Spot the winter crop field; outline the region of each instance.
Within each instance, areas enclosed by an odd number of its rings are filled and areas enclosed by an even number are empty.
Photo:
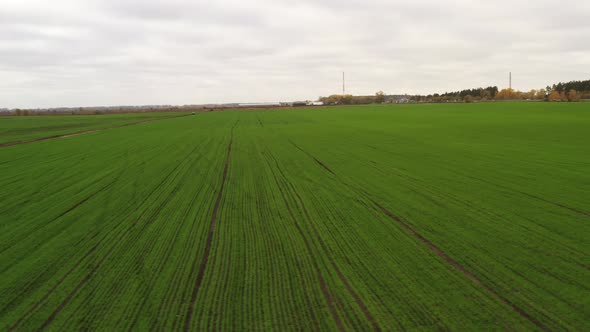
[[[387,105],[286,110],[208,112],[185,116],[145,114],[150,120],[121,115],[0,118],[0,142],[22,142],[0,148],[0,329],[10,331],[55,330],[255,331],[380,330],[590,330],[590,103],[521,103]],[[91,130],[87,133],[38,141],[28,140]]]
[[[168,117],[183,116],[187,113],[150,113],[141,113],[119,114],[95,116],[82,115],[62,116],[32,116],[4,117],[0,118],[0,147],[39,140],[50,139],[56,138],[56,136],[85,134],[91,131],[120,127],[148,122]]]

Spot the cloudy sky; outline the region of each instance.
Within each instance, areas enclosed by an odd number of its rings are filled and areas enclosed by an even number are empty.
[[[388,93],[429,93],[492,85],[506,88],[508,71],[513,71],[513,87],[523,90],[542,87],[553,82],[590,78],[590,0],[573,0],[565,3],[543,0],[528,1],[516,0],[477,1],[471,0],[207,0],[0,0],[0,108],[148,104],[195,104],[200,103],[274,101],[309,99],[341,92],[341,72],[346,71],[348,92],[354,94],[372,94],[380,89]]]

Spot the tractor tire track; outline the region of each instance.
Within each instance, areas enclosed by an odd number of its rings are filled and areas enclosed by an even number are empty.
[[[368,308],[364,302],[352,286],[350,282],[338,266],[330,252],[331,252],[323,240],[315,225],[315,223],[305,205],[301,197],[292,184],[286,179],[288,179],[280,167],[277,160],[271,155],[271,157],[274,161],[278,170],[282,176],[289,184],[302,208],[307,220],[308,220],[321,247],[327,256],[330,264],[347,290],[363,313],[365,317],[375,331],[382,331],[379,325],[368,309]],[[314,158],[321,165],[335,175],[330,169],[318,160]]]
[[[76,286],[52,313],[38,330],[39,331],[43,330],[49,326],[60,312],[61,312],[78,292],[92,277],[95,273],[111,255],[118,246],[117,245],[121,242],[117,241],[91,270]],[[160,213],[162,209],[171,199],[179,188],[181,184],[179,183],[160,205],[159,204],[155,211],[150,215],[148,221],[141,225],[143,226],[140,231],[143,231]],[[124,239],[137,223],[137,222],[129,227],[120,237],[119,240]]]
[[[305,150],[300,147],[291,140],[289,138],[289,142],[295,147],[299,150],[306,154],[307,156],[311,158],[319,165],[327,171],[334,175],[336,175],[333,170],[314,156]]]
[[[590,212],[586,211],[573,207],[560,203],[535,195],[509,187],[509,186],[504,185],[481,178],[475,177],[468,174],[462,173],[456,173],[457,175],[461,176],[478,181],[500,188],[518,193],[526,196],[546,203],[552,205],[565,209],[583,216],[590,217]],[[368,146],[375,150],[395,155],[392,151],[390,151],[374,148],[376,147]],[[450,167],[444,167],[448,170],[453,171]]]
[[[272,169],[273,168],[269,163],[273,177],[278,187],[284,203],[287,208],[289,215],[295,226],[300,236],[303,240],[308,254],[316,272],[320,284],[320,288],[325,299],[333,319],[340,331],[345,331],[344,326],[336,310],[334,298],[327,285],[323,276],[320,268],[315,258],[314,252],[309,241],[296,218],[287,200],[283,189],[275,173]],[[269,154],[274,161],[274,157]]]
[[[118,179],[115,179],[117,180],[111,182],[105,186],[81,200],[54,218],[46,224],[45,225],[51,223],[68,214],[76,209],[94,197],[107,189],[113,185]]]
[[[37,142],[70,137],[82,135],[91,133],[113,129],[136,125],[163,120],[189,116],[190,115],[182,115],[178,116],[168,117],[163,118],[143,120],[138,122],[128,123],[104,128],[96,129],[81,131],[70,133],[54,135],[45,137],[23,140],[0,143],[0,148]]]
[[[59,219],[64,216],[75,210],[90,200],[97,195],[104,191],[110,187],[116,182],[118,181],[118,178],[105,186],[89,195],[76,203],[70,207],[35,230],[35,231],[39,231],[45,227]],[[15,246],[17,243],[11,245],[4,248],[0,249],[0,254],[1,254]],[[23,237],[21,237],[19,241],[22,241],[32,236],[33,232]],[[110,175],[112,172],[97,180],[96,182],[99,182]],[[11,268],[8,265],[5,269]]]
[[[130,241],[136,241],[140,238],[142,233],[147,229],[160,214],[163,208],[169,203],[179,190],[184,183],[183,181],[188,175],[187,171],[180,179],[173,189],[169,192],[164,200],[157,207],[141,226],[136,233],[137,235]],[[194,153],[196,151],[204,144],[202,142],[200,145],[196,145],[195,148],[190,151],[173,169],[146,197],[140,205],[141,207],[155,193],[157,189],[161,187],[172,176],[170,182],[172,183],[180,176],[181,172],[176,172]],[[128,228],[124,230],[123,235],[119,236],[118,240],[122,240],[129,237],[133,229],[137,224],[145,216],[148,211],[146,208],[135,221]],[[143,260],[143,256],[145,256],[145,252],[150,250],[145,248],[139,258]],[[162,195],[161,192],[154,200],[158,200]],[[144,302],[147,301],[147,294],[144,300]]]
[[[490,209],[450,193],[447,191],[443,191],[439,188],[429,186],[421,179],[404,173],[399,169],[393,167],[388,170],[379,169],[383,176],[393,175],[409,182],[403,186],[442,209],[447,207],[435,199],[437,198],[444,198],[452,203],[465,209],[479,213],[511,223],[507,217],[495,210]],[[585,254],[577,249],[553,238],[539,231],[521,224],[517,225],[526,231],[534,234],[560,247],[569,252],[577,255],[584,256]],[[525,220],[535,226],[550,231],[546,226],[525,215],[519,213],[515,213],[516,216]],[[568,259],[568,261],[574,264],[581,265],[577,261]],[[472,178],[479,181],[479,178],[471,177]],[[585,268],[589,269],[587,265]]]
[[[46,294],[37,302],[22,316],[7,329],[10,331],[15,331],[20,324],[33,313],[43,304],[44,304],[57,288],[81,265],[83,261],[87,259],[91,254],[95,252],[100,245],[100,243],[97,243],[81,258],[75,263],[73,267],[68,270],[59,280],[54,286],[50,288]]]
[[[51,287],[41,299],[33,304],[19,319],[8,328],[9,331],[15,330],[19,325],[42,305],[43,305],[58,287],[62,285],[65,280],[82,264],[82,262],[92,255],[100,246],[103,239],[100,240],[73,265],[58,281],[55,285]],[[118,182],[124,172],[124,168],[113,181],[77,204],[75,206],[80,206],[91,198],[110,187],[114,184]],[[88,241],[92,241],[99,233],[92,235]],[[59,216],[62,216],[74,209],[70,209]],[[9,308],[11,304],[10,304],[5,308]]]
[[[96,251],[96,250],[100,243],[98,243],[90,249],[81,259],[76,262],[54,286],[50,288],[48,292],[37,302],[22,316],[11,326],[10,325],[9,330],[15,329],[27,317],[33,312],[42,304],[43,304],[58,286],[62,284],[65,279],[91,254]],[[95,192],[75,205],[75,207],[69,209],[58,217],[54,218],[51,222],[68,213],[79,206],[108,188],[118,181],[118,178],[106,186]],[[15,298],[6,305],[0,312],[3,312],[10,309],[17,302],[18,298]],[[29,285],[35,285],[42,275],[38,275]],[[21,290],[21,294],[26,294],[29,289],[25,288]],[[89,240],[93,240],[98,234],[94,234]]]
[[[217,221],[217,217],[227,179],[231,158],[231,154],[234,135],[234,129],[238,122],[235,123],[231,130],[230,138],[230,142],[228,143],[221,184],[214,206],[213,211],[205,244],[205,248],[202,260],[199,266],[196,279],[191,295],[189,307],[184,324],[183,331],[189,331],[193,313],[198,293],[202,284],[204,278],[204,274],[208,264],[215,227]],[[197,260],[194,260],[191,270],[191,275],[193,274],[196,268],[197,264],[196,265]]]
[[[157,207],[147,219],[144,223],[142,223],[135,233],[135,237],[131,237],[132,231],[139,221],[142,220],[147,211],[146,209],[138,219],[129,227],[125,230],[124,235],[119,238],[119,240],[130,238],[129,244],[133,244],[140,239],[145,230],[153,223],[163,210],[175,196],[180,189],[185,184],[184,180],[191,174],[188,171],[181,176],[182,172],[177,172],[170,181],[172,183],[177,182],[173,189],[168,193],[163,201]],[[142,262],[143,262],[145,256],[153,248],[149,246],[147,247],[143,247],[139,250],[140,254],[135,258]],[[190,152],[181,163],[182,164],[201,146],[198,146]],[[147,302],[153,288],[151,288],[148,294],[144,295],[144,299],[143,303]],[[135,317],[136,321],[139,317],[139,314],[144,305],[142,304]],[[129,268],[133,268],[136,265],[128,265]],[[163,195],[161,194],[156,197],[156,200]],[[162,266],[156,270],[161,271]],[[180,180],[176,181],[177,177]],[[194,164],[197,161],[193,161]],[[178,167],[174,168],[178,170]]]
[[[511,188],[507,186],[492,182],[488,180],[483,179],[467,175],[463,175],[466,177],[492,185],[506,190],[513,191],[534,199],[565,209],[575,213],[586,217],[590,217],[590,213],[576,208],[546,199],[542,197],[538,196],[519,190]]]
[[[545,331],[550,331],[550,329],[539,321],[517,306],[512,302],[488,286],[480,279],[461,265],[433,243],[415,230],[400,218],[395,215],[375,201],[369,197],[365,197],[369,200],[387,216],[398,223],[402,227],[432,250],[435,254],[441,258],[454,268],[469,278],[475,283],[480,286],[490,294],[497,299],[510,307],[521,316],[525,318],[542,330]]]
[[[147,212],[147,208],[140,215],[134,223],[121,232],[115,242],[99,262],[95,266],[78,284],[75,288],[57,308],[52,313],[40,329],[47,327],[55,318],[60,311],[70,302],[73,297],[90,279],[94,273],[112,253],[117,247],[121,240],[125,238],[131,231],[137,223]],[[34,304],[32,308],[22,317],[18,320],[18,324],[12,324],[15,330],[20,323],[39,308],[50,295],[66,280],[68,276],[80,266],[84,259],[80,259],[73,268],[68,271],[67,275],[62,278],[41,300]],[[199,146],[198,146],[185,156],[183,160],[174,167],[152,191],[148,194],[144,200],[139,206],[143,206],[148,200],[176,171],[190,156]],[[102,241],[106,240],[110,234],[114,233],[117,229],[116,227],[112,232],[105,234],[98,242],[84,257],[90,256],[98,248],[102,245]],[[167,198],[156,210],[149,218],[147,224],[149,224],[159,213],[163,205],[168,202],[172,195],[171,193]]]
[[[182,222],[179,222],[175,230],[171,243],[167,248],[163,256],[162,262],[158,268],[156,275],[162,272],[172,253],[175,244],[181,232],[180,232],[183,227]],[[148,292],[148,293],[143,296],[144,298],[141,304],[137,310],[137,313],[134,318],[129,328],[129,332],[133,330],[137,324],[141,313],[153,291],[155,287],[151,287]],[[197,190],[193,196],[182,217],[179,221],[184,221],[188,216],[192,209],[198,197],[200,192]],[[156,328],[157,319],[155,319],[149,330],[155,330]],[[155,318],[159,317],[162,309],[161,307],[158,307],[158,313]],[[198,158],[192,163],[194,164],[202,158]]]
[[[371,202],[383,213],[399,225],[432,250],[435,254],[441,258],[449,265],[466,276],[482,288],[489,294],[512,309],[518,314],[539,328],[544,331],[550,331],[551,329],[519,307],[511,301],[487,285],[480,279],[461,265],[433,243],[427,239],[400,218],[392,213],[370,197],[368,194],[363,191],[362,195]],[[337,175],[321,162],[311,154],[304,152],[334,175]],[[338,177],[338,180],[343,184],[353,190],[358,192],[355,188]],[[300,147],[299,149],[303,151]]]

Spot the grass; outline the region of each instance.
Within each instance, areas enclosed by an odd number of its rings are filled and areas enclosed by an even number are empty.
[[[589,104],[493,103],[481,104],[371,106],[279,111],[216,112],[95,132],[90,134],[0,148],[0,329],[99,330],[441,330],[535,330],[589,330],[590,185]]]

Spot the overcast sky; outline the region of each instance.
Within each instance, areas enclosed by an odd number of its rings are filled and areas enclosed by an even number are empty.
[[[407,1],[385,0],[107,0],[0,0],[0,108],[148,104],[192,104],[205,103],[304,100],[341,92],[341,74],[346,71],[348,94],[373,94],[380,89],[388,93],[429,93],[492,85],[506,88],[508,72],[513,71],[513,86],[524,91],[559,81],[590,79],[590,0],[574,0],[562,3],[543,0],[528,1],[420,0]]]

